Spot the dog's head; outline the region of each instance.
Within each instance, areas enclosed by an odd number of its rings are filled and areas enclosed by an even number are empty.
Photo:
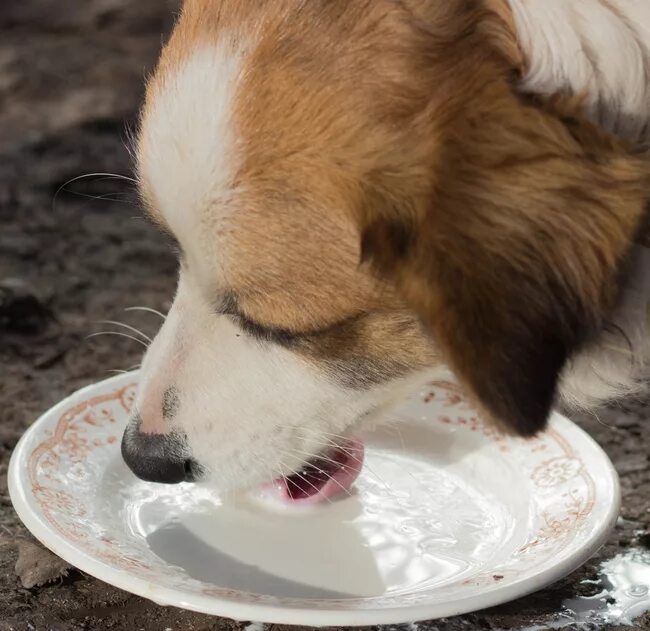
[[[362,429],[370,411],[387,403],[414,374],[442,359],[451,366],[485,413],[510,430],[529,436],[543,427],[568,361],[595,340],[616,303],[620,274],[640,223],[649,188],[644,164],[578,118],[525,101],[512,90],[518,50],[502,14],[468,2],[207,2],[188,0],[147,92],[137,147],[139,179],[148,215],[177,242],[180,270],[177,296],[165,323],[144,359],[137,408],[122,445],[127,462],[143,477],[175,482],[205,472],[223,489],[246,487],[298,471],[303,463]]]

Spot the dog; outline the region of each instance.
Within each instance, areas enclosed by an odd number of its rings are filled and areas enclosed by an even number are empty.
[[[650,162],[646,151],[650,98],[650,4],[633,0],[187,0],[147,87],[135,149],[139,187],[146,214],[173,242],[179,256],[179,286],[167,319],[144,356],[135,412],[124,434],[121,451],[129,467],[142,479],[168,483],[207,479],[224,493],[252,488],[274,479],[293,480],[295,497],[318,494],[327,475],[334,476],[377,411],[397,400],[431,367],[448,365],[484,416],[509,432],[528,437],[542,430],[556,401],[591,407],[641,388],[643,361],[650,351],[645,333],[645,301],[635,305],[632,320],[626,289],[639,274],[636,244],[642,243],[650,193]]]

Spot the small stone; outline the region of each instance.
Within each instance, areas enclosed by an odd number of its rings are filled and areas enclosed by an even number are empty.
[[[28,589],[44,585],[67,575],[72,566],[41,546],[31,541],[19,541],[18,546],[18,558],[15,565],[15,571],[23,586]]]

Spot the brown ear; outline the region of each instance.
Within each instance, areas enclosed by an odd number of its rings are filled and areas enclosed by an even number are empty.
[[[362,251],[378,271],[395,282],[407,302],[420,315],[446,359],[486,413],[510,431],[530,436],[544,427],[555,396],[559,376],[569,356],[599,330],[616,296],[616,278],[644,213],[645,202],[650,197],[648,161],[633,157],[623,148],[584,121],[559,115],[521,101],[502,80],[466,97],[467,101],[442,133],[432,193],[425,204],[408,203],[408,214],[397,204],[378,206],[362,211]]]

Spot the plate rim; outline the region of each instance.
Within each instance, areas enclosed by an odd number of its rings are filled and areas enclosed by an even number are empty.
[[[486,592],[439,603],[360,609],[286,607],[279,604],[239,602],[205,594],[181,594],[175,589],[156,585],[123,569],[109,566],[76,547],[47,524],[36,509],[31,505],[26,491],[19,483],[29,438],[38,432],[38,426],[48,418],[99,387],[104,388],[137,379],[139,371],[135,370],[89,384],[73,392],[41,414],[25,431],[12,452],[7,473],[9,493],[14,509],[25,526],[40,543],[76,568],[110,585],[152,601],[161,606],[174,606],[200,613],[243,621],[309,626],[363,626],[385,624],[401,624],[417,621],[430,620],[473,612],[515,600],[541,589],[565,577],[594,555],[604,544],[614,528],[620,512],[621,496],[619,476],[605,451],[588,433],[561,413],[553,411],[552,420],[562,426],[569,426],[581,436],[601,459],[605,467],[598,475],[607,475],[612,491],[610,504],[587,543],[573,550],[560,563],[544,569],[531,577],[524,577]]]

